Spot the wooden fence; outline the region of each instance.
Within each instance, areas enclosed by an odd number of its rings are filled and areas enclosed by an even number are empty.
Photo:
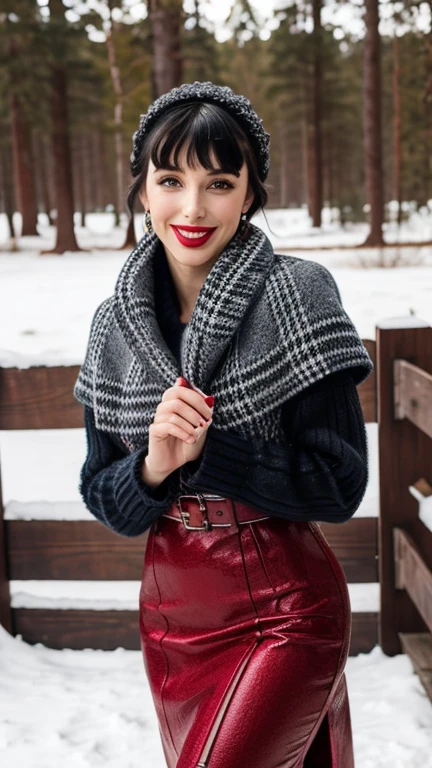
[[[380,631],[380,644],[385,654],[392,655],[404,651],[409,655],[431,699],[432,693],[432,514],[429,520],[420,514],[419,504],[432,494],[432,359],[432,327],[416,318],[382,321],[377,328],[377,378],[380,478],[379,553],[379,574],[381,598]]]
[[[432,371],[432,329],[413,318],[402,318],[399,328],[383,322],[377,329],[377,341],[363,340],[375,364],[375,372],[358,388],[365,420],[379,423],[380,492],[380,517],[354,517],[343,525],[320,523],[323,533],[342,564],[349,584],[381,582],[381,612],[354,613],[350,654],[369,651],[379,641],[385,652],[391,654],[413,645],[413,638],[406,639],[407,633],[423,634],[415,645],[424,644],[425,624],[412,602],[401,573],[407,574],[405,565],[395,576],[394,536],[411,535],[419,545],[418,551],[428,564],[432,564],[432,534],[418,518],[418,502],[409,491],[419,478],[432,478],[432,460],[425,441],[424,426],[430,423],[431,395],[428,371]],[[131,539],[117,535],[95,520],[4,520],[0,485],[0,622],[13,634],[19,634],[30,643],[40,642],[55,648],[139,648],[138,611],[66,609],[11,608],[9,582],[13,580],[140,580],[147,533]],[[0,369],[0,430],[78,428],[83,426],[82,406],[73,399],[72,391],[79,369],[75,367]],[[419,397],[416,382],[404,364],[392,368],[395,357],[424,369],[419,374],[426,400]],[[398,563],[405,562],[406,540],[396,539]],[[421,413],[421,430],[412,423],[416,413]],[[394,415],[394,390],[395,386],[399,411]],[[420,406],[412,405],[414,390]],[[408,573],[412,574],[414,566],[408,566]],[[392,534],[395,526],[402,531]]]

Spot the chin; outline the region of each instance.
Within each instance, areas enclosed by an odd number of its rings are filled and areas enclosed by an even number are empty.
[[[183,246],[176,241],[175,243],[170,242],[166,246],[177,260],[184,262],[185,261],[196,263],[198,260],[203,262],[213,258],[217,254],[221,253],[225,245],[212,244],[212,247],[208,244],[201,247],[191,247]]]

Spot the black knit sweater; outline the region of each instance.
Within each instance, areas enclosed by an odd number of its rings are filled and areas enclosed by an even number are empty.
[[[210,424],[201,456],[173,472],[153,491],[141,480],[141,469],[146,453],[145,447],[129,454],[124,446],[108,434],[96,429],[92,409],[85,406],[85,424],[88,450],[87,457],[81,471],[80,491],[86,505],[94,516],[117,533],[127,536],[136,536],[148,529],[159,515],[165,511],[179,492],[208,491],[246,503],[267,514],[293,520],[314,520],[341,523],[350,518],[358,508],[364,495],[368,479],[368,456],[365,424],[356,386],[348,369],[331,374],[287,401],[283,409],[283,423],[288,443],[283,445],[262,440],[246,440],[234,433],[220,430]],[[155,284],[157,315],[163,336],[175,356],[179,359],[181,335],[186,325],[180,322],[178,300],[166,260],[162,258],[158,262]]]

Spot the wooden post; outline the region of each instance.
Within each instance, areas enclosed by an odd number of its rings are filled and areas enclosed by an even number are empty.
[[[427,563],[432,564],[432,539],[419,518],[418,503],[409,492],[409,488],[421,477],[432,480],[432,448],[430,438],[406,418],[397,419],[397,404],[394,391],[394,361],[398,359],[408,361],[432,374],[432,327],[414,315],[401,318],[391,318],[380,322],[376,328],[379,449],[380,506],[379,531],[379,564],[381,603],[379,641],[384,653],[394,655],[402,652],[399,633],[427,632],[427,627],[405,590],[397,589],[395,580],[394,527],[402,528],[413,538]]]
[[[1,472],[0,475],[0,623],[9,633],[13,632],[10,594],[7,558],[7,545],[5,532],[3,503],[1,481]]]

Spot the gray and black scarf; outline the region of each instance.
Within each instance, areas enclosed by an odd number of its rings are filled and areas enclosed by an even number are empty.
[[[75,398],[94,410],[96,428],[114,434],[132,451],[148,443],[148,430],[163,394],[181,374],[205,393],[215,395],[213,424],[216,428],[233,431],[245,438],[283,442],[285,438],[281,425],[281,411],[283,403],[313,383],[338,370],[350,368],[357,386],[373,371],[373,364],[352,322],[343,308],[339,291],[331,274],[323,265],[295,257],[275,254],[269,240],[259,228],[252,226],[250,238],[245,243],[235,236],[210,270],[199,293],[191,318],[182,335],[180,366],[164,340],[155,312],[154,264],[161,244],[155,234],[144,236],[130,255],[120,272],[113,295],[99,306],[93,319],[87,351],[74,390]]]

